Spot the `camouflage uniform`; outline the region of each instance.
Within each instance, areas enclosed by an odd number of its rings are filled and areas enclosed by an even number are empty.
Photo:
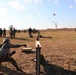
[[[10,43],[10,41],[7,37],[5,40],[4,38],[3,44],[0,45],[1,49],[0,47],[0,51],[3,50],[4,50],[4,51],[0,53],[0,64],[5,61],[5,62],[8,61],[6,62],[11,62],[16,68],[17,70],[21,71],[21,70],[18,66],[16,62],[11,56],[14,52],[15,54],[15,50],[11,55],[10,50],[10,48],[17,48],[23,46],[27,47],[26,46],[24,43],[23,45],[15,44],[15,45]]]

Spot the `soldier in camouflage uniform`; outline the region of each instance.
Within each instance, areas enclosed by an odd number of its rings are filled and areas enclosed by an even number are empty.
[[[3,40],[3,44],[0,45],[1,49],[0,47],[0,64],[3,62],[10,62],[15,66],[18,71],[22,71],[18,66],[16,62],[11,56],[12,55],[16,52],[15,51],[11,53],[10,52],[10,48],[18,48],[22,46],[26,46],[25,47],[27,46],[25,44],[19,45],[21,44],[11,44],[10,39],[8,38],[6,38]]]

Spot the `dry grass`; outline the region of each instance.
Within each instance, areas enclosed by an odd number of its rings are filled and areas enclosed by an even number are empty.
[[[76,32],[74,30],[70,31],[58,31],[44,30],[45,31],[40,31],[41,35],[45,37],[46,38],[40,38],[40,40],[42,47],[41,52],[45,57],[46,60],[49,61],[50,64],[55,64],[53,65],[59,66],[65,69],[73,71],[76,71]],[[17,49],[16,49],[16,53],[17,54],[13,55],[13,57],[17,62],[20,68],[25,72],[27,73],[25,74],[19,73],[16,71],[15,70],[14,66],[11,65],[11,63],[3,62],[3,66],[1,70],[1,74],[6,75],[36,75],[35,72],[35,62],[32,61],[33,58],[35,58],[35,54],[26,54],[21,52],[21,48],[24,48],[22,47]],[[27,47],[33,47],[31,48],[35,49],[35,44],[37,33],[36,35],[35,33],[33,38],[29,38],[28,33],[26,33],[20,32],[22,33],[18,33],[17,32],[16,37],[15,39],[11,39],[11,42],[15,44],[25,44],[23,43],[27,44]],[[0,38],[0,43],[2,43],[3,38]],[[7,33],[7,37],[9,37],[8,31]],[[14,50],[15,50],[15,49],[11,49],[11,51]],[[48,38],[51,37],[53,38]]]

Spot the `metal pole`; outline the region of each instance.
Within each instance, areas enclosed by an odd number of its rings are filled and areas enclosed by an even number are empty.
[[[36,75],[40,75],[40,61],[41,49],[41,45],[39,41],[39,39],[37,39],[36,44]]]
[[[36,75],[40,75],[40,55],[41,51],[40,47],[37,47],[36,50],[36,60],[37,58],[36,65]]]

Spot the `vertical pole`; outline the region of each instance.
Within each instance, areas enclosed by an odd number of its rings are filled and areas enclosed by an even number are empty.
[[[36,42],[36,75],[40,75],[40,61],[41,49],[41,45],[39,41],[39,39],[37,39]]]
[[[36,50],[36,60],[37,58],[36,65],[36,75],[40,75],[40,47],[37,47]]]

